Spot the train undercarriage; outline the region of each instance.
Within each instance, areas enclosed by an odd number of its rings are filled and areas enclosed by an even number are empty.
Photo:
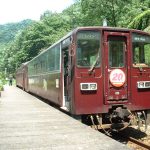
[[[118,132],[123,130],[130,126],[143,132],[146,132],[147,128],[147,115],[149,114],[148,112],[143,110],[141,111],[136,111],[132,112],[126,108],[121,107],[117,107],[109,110],[109,113],[105,114],[92,114],[83,116],[82,119],[83,123],[85,123],[92,127],[94,129],[98,130],[102,130],[107,134],[109,134],[111,132]]]

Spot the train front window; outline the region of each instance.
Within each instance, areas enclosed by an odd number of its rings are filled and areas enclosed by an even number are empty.
[[[100,66],[100,32],[94,31],[81,31],[77,33],[77,66],[80,67],[86,67],[88,68],[92,66],[96,67]]]
[[[132,45],[133,61],[133,67],[150,67],[150,36],[138,34],[137,33],[133,33],[132,36]]]

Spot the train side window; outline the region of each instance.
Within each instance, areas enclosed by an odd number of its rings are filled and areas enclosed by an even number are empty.
[[[35,70],[34,74],[38,73],[37,72],[37,64],[34,64],[34,72]]]
[[[56,45],[55,50],[55,70],[60,70],[60,45]]]
[[[150,67],[150,36],[137,34],[135,33],[133,33],[132,38],[132,46],[133,62],[133,67]]]
[[[37,67],[37,73],[39,74],[41,71],[41,65],[39,61],[38,60]]]
[[[29,64],[29,67],[28,71],[30,76],[34,75],[36,70],[35,69],[35,63],[34,65],[33,61]]]
[[[35,72],[34,66],[33,62],[32,62],[29,69],[30,75],[33,75]]]
[[[53,71],[54,69],[54,48],[51,48],[48,55],[49,57],[48,66],[49,64],[49,71]]]
[[[41,71],[44,72],[44,63],[43,59],[40,63],[41,67]]]
[[[49,70],[49,64],[48,66],[49,62],[48,64],[49,57],[48,56],[48,52],[46,52],[45,55],[45,59],[46,63],[45,61],[46,65],[45,63],[46,67],[46,72],[50,71]]]
[[[51,48],[48,53],[48,69],[49,71],[53,71],[60,70],[60,45],[59,44],[57,45],[56,46]]]

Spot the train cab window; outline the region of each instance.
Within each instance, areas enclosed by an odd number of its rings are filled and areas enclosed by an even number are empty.
[[[79,31],[77,34],[77,66],[80,67],[88,67],[88,68],[94,65],[96,67],[100,66],[100,32],[96,31]]]
[[[133,33],[132,36],[132,46],[133,62],[133,67],[150,67],[150,36],[137,34],[138,33]]]
[[[108,39],[109,49],[109,66],[113,68],[114,67],[119,67],[117,68],[124,67],[125,63],[125,45],[126,45],[125,41],[125,37],[114,36],[110,36]]]

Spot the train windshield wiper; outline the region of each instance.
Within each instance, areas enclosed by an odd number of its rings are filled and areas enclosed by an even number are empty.
[[[99,54],[96,58],[96,59],[89,70],[88,69],[89,74],[91,74],[95,68],[99,60]]]

